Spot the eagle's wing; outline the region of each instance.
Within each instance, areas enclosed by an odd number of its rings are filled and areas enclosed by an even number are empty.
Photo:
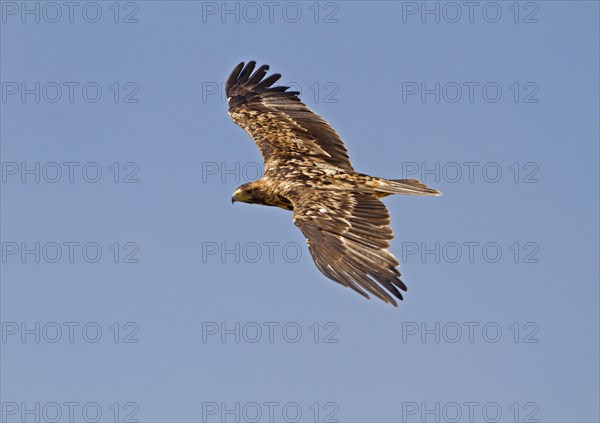
[[[390,217],[386,206],[370,192],[343,190],[312,190],[308,192],[298,192],[292,200],[294,207],[294,221],[306,238],[313,260],[321,272],[331,279],[353,289],[368,298],[366,291],[396,306],[396,302],[390,293],[399,299],[403,299],[398,287],[405,292],[407,288],[399,278],[400,274],[396,268],[400,263],[387,249],[390,245],[389,240],[393,238],[393,232],[390,226]]]
[[[306,158],[312,157],[320,159],[331,165],[347,170],[353,170],[347,151],[341,139],[327,122],[301,102],[296,91],[286,91],[289,87],[280,86],[272,87],[274,83],[280,79],[281,74],[273,74],[265,78],[269,67],[265,64],[252,73],[257,62],[251,61],[244,65],[243,61],[234,69],[226,81],[225,88],[229,104],[229,114],[236,123],[249,133],[259,148],[266,165],[271,159],[299,157]]]

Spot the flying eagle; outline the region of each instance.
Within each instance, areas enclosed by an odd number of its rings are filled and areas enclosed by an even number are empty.
[[[299,92],[287,91],[289,87],[272,85],[282,77],[278,73],[266,77],[269,66],[264,64],[255,71],[256,61],[238,63],[228,78],[225,86],[231,118],[251,136],[258,147],[264,162],[264,173],[260,179],[242,185],[233,193],[232,203],[237,201],[278,207],[293,211],[293,221],[306,238],[310,252],[317,267],[325,276],[369,298],[369,293],[397,307],[394,297],[403,300],[400,290],[407,291],[406,285],[399,278],[398,261],[388,250],[393,235],[388,210],[379,199],[392,194],[425,195],[440,195],[441,193],[414,179],[389,180],[359,173],[354,170],[343,142],[330,125],[299,100]]]

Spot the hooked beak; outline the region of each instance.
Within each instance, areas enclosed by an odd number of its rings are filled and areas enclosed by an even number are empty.
[[[236,202],[240,200],[240,196],[241,192],[238,188],[233,194],[231,198],[231,203],[232,205]]]

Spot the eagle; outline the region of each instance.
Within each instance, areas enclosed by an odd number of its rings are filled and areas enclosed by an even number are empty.
[[[380,198],[395,194],[435,196],[442,194],[415,179],[386,179],[367,175],[354,170],[344,143],[336,132],[323,118],[312,111],[300,100],[298,91],[290,91],[288,86],[273,86],[281,77],[280,73],[267,76],[269,65],[256,67],[256,61],[240,62],[230,74],[225,84],[230,118],[252,137],[260,152],[264,162],[264,173],[258,180],[240,185],[233,194],[231,201],[279,207],[293,212],[293,221],[305,237],[309,250],[318,269],[330,279],[368,298],[370,294],[397,307],[396,299],[403,300],[402,291],[407,291],[407,287],[400,279],[399,262],[388,250],[393,234],[390,224],[390,214]]]

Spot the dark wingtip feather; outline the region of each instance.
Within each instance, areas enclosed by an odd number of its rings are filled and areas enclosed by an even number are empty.
[[[256,61],[249,61],[248,63],[240,62],[234,69],[229,76],[226,82],[225,86],[225,90],[228,97],[229,97],[232,90],[238,85],[245,84],[250,76],[256,65]]]
[[[241,72],[244,67],[245,63],[244,62],[240,62],[233,70],[230,74],[226,82],[225,89],[228,96],[231,89],[236,83]]]
[[[273,87],[273,84],[281,78],[281,74],[277,73],[267,76],[267,73],[270,69],[269,65],[263,65],[254,71],[257,62],[253,60],[246,63],[241,61],[234,69],[229,76],[225,85],[225,89],[227,97],[231,97],[236,95],[240,95],[238,88],[245,88],[250,91],[257,93],[270,92],[268,93],[285,92],[287,98],[300,101],[298,97],[300,93],[296,91],[286,91],[290,88],[286,86],[277,86]]]
[[[247,85],[251,86],[255,86],[256,85],[264,78],[266,74],[269,69],[269,65],[262,65],[255,71],[249,79],[247,83]]]
[[[277,73],[276,73],[269,76],[260,82],[258,85],[261,89],[265,89],[269,87],[270,87],[281,78],[281,74]]]
[[[237,81],[238,84],[243,84],[247,82],[254,69],[256,65],[256,61],[249,61],[243,69],[238,78]]]
[[[394,285],[395,285],[403,291],[407,292],[407,287],[403,282],[403,281],[398,278],[394,279],[396,280],[393,280]]]

